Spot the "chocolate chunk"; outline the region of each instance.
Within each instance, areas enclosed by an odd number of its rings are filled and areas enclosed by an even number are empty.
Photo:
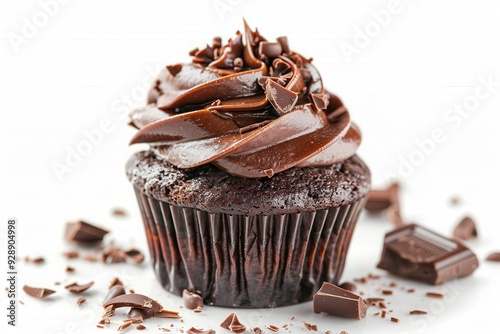
[[[464,217],[458,224],[455,228],[453,234],[454,237],[464,240],[468,240],[474,238],[478,236],[476,225],[473,219],[469,217]]]
[[[182,295],[185,307],[191,310],[195,310],[195,309],[199,308],[203,309],[203,300],[201,296],[185,289],[184,288]]]
[[[26,294],[32,297],[40,299],[43,299],[56,292],[56,291],[45,288],[41,288],[33,287],[26,285],[22,286]]]
[[[298,98],[297,93],[291,91],[272,80],[268,79],[266,82],[266,90],[265,88],[266,97],[279,115],[285,114],[291,111],[297,102]]]
[[[290,51],[287,37],[286,36],[282,36],[277,38],[278,43],[281,45],[282,51],[284,53],[290,53]]]
[[[320,94],[310,93],[310,98],[317,110],[326,110],[329,104],[329,94]]]
[[[122,285],[117,284],[110,287],[103,301],[103,305],[107,303],[106,302],[120,295],[121,295],[125,294],[125,290]]]
[[[408,313],[411,315],[426,315],[427,313],[426,311],[418,310],[413,310]]]
[[[478,260],[475,254],[468,248],[458,241],[446,238],[416,224],[406,225],[386,234],[384,241],[383,252],[378,267],[400,276],[413,279],[431,284],[441,284],[451,279],[470,275],[478,266]]]
[[[390,321],[391,319],[391,322],[399,323],[401,321],[397,318],[393,317],[391,317]]]
[[[489,254],[486,259],[487,261],[496,262],[500,262],[500,252],[495,252],[490,254]]]
[[[263,55],[269,58],[275,58],[281,55],[282,51],[282,47],[280,43],[278,42],[269,42],[263,41],[259,43],[259,47],[258,52],[261,55]]]
[[[79,297],[76,302],[77,306],[80,306],[87,300],[83,297]]]
[[[68,222],[66,225],[66,238],[68,241],[87,242],[91,242],[102,241],[103,237],[108,233],[108,231],[83,221],[79,221],[75,222]]]
[[[76,294],[86,291],[88,289],[93,286],[94,282],[92,281],[87,284],[81,285],[80,285],[75,282],[67,285],[64,287],[70,292]]]
[[[240,323],[235,313],[231,313],[220,325],[221,327],[225,329],[230,330],[235,333],[240,333],[245,332],[246,328],[243,324]]]
[[[388,208],[392,205],[399,202],[399,183],[392,183],[388,188],[384,189],[374,189],[369,192],[368,199],[365,206],[365,209],[371,212],[378,212],[384,210]]]
[[[112,306],[115,308],[125,307],[129,307],[145,309],[151,309],[159,313],[163,308],[161,304],[150,298],[146,296],[139,294],[123,294],[125,295],[120,295],[109,300],[104,303],[103,307]]]
[[[200,329],[193,327],[192,327],[188,329],[186,333],[189,334],[215,334],[216,332],[214,330],[210,329]]]
[[[170,74],[174,77],[182,70],[183,65],[181,64],[178,64],[174,65],[167,65],[166,67]]]
[[[324,282],[321,288],[313,297],[313,309],[315,313],[319,313],[323,312],[344,317],[362,319],[366,315],[367,305],[361,297],[349,291],[327,282]]]
[[[342,287],[340,288],[353,292],[357,290],[357,286],[354,284],[350,282],[344,282],[338,287]]]

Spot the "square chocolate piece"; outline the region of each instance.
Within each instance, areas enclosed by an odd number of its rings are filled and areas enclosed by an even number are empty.
[[[393,274],[403,277],[413,279],[435,285],[441,284],[449,280],[470,275],[478,267],[479,263],[475,254],[458,240],[449,239],[416,224],[410,224],[392,231],[386,234],[381,259],[377,267],[388,271]]]

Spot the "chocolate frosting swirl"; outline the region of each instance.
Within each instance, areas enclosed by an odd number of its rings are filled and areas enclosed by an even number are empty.
[[[276,173],[293,167],[322,166],[330,165],[348,158],[354,154],[361,141],[360,130],[351,122],[349,114],[338,97],[324,89],[320,74],[308,59],[290,50],[286,37],[279,37],[276,42],[269,42],[257,31],[252,31],[245,22],[244,42],[240,32],[224,46],[219,38],[215,38],[211,46],[191,51],[192,63],[171,65],[161,71],[148,97],[148,105],[131,112],[131,124],[139,130],[130,143],[149,143],[155,154],[180,168],[191,168],[210,163],[231,174],[248,178],[272,177]]]

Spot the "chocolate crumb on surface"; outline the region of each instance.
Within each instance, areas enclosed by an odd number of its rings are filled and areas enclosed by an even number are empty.
[[[309,331],[316,331],[318,330],[317,325],[308,323],[309,322],[303,321],[304,327]]]
[[[436,298],[440,298],[441,299],[445,297],[445,295],[441,293],[433,292],[427,292],[426,295],[428,297]]]
[[[128,216],[128,214],[126,210],[122,208],[114,208],[112,211],[112,215],[120,217],[124,217]]]
[[[136,326],[136,329],[139,330],[145,330],[146,328],[144,325],[140,324]]]
[[[69,266],[67,266],[65,271],[68,273],[73,273],[75,270],[73,267]]]
[[[387,295],[392,295],[393,293],[393,291],[388,289],[384,289],[383,291],[382,289],[382,294]]]
[[[55,293],[56,291],[50,289],[33,287],[24,284],[23,289],[26,294],[32,297],[39,299],[43,299]]]
[[[79,297],[76,302],[77,306],[81,306],[86,300],[85,298],[81,297]]]
[[[71,259],[78,258],[79,256],[79,252],[75,250],[71,251],[68,251],[63,253],[63,256],[67,258],[67,259]]]
[[[385,317],[387,313],[385,310],[382,310],[381,315],[382,318],[386,318]]]
[[[393,317],[391,317],[390,321],[391,319],[391,322],[399,323],[401,321],[397,318]]]
[[[409,293],[413,293],[417,290],[413,289],[408,289],[407,292]]]
[[[478,234],[476,224],[474,220],[470,217],[466,216],[458,223],[453,232],[453,236],[460,239],[465,240],[469,240],[474,238],[478,236]]]
[[[411,315],[424,315],[428,313],[426,311],[418,310],[413,310],[408,313]]]
[[[279,327],[276,326],[271,324],[272,325],[266,325],[266,327],[270,330],[274,332],[278,332],[279,331]]]
[[[85,291],[94,285],[94,282],[92,281],[86,284],[80,285],[75,282],[67,285],[64,288],[70,292],[76,294],[81,293]]]
[[[194,327],[190,327],[186,332],[188,334],[215,334],[216,332],[214,330],[210,329],[199,329]]]
[[[357,286],[354,284],[350,282],[345,282],[338,286],[346,290],[353,292],[357,290]]]
[[[500,262],[500,252],[494,252],[490,254],[489,254],[486,259],[487,261],[494,262]]]

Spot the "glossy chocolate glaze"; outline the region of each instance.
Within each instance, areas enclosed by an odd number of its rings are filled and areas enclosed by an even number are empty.
[[[271,177],[275,174],[296,166],[327,166],[346,159],[354,154],[361,141],[360,129],[352,125],[349,114],[338,97],[324,89],[320,74],[308,59],[290,50],[286,37],[279,37],[276,42],[269,42],[256,31],[252,31],[245,22],[245,36],[238,32],[226,45],[222,45],[220,38],[215,38],[211,46],[190,53],[193,57],[192,63],[167,66],[159,75],[150,93],[147,106],[133,111],[131,115],[132,124],[139,130],[130,143],[149,143],[157,156],[180,168],[192,168],[210,163],[233,175],[249,178]]]

